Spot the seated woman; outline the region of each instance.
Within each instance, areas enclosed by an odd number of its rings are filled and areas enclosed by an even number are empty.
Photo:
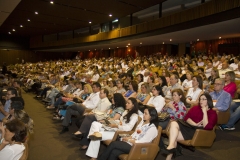
[[[116,83],[117,85],[117,89],[113,92],[116,93],[121,93],[121,94],[126,92],[126,90],[124,88],[124,82],[122,80],[118,80]]]
[[[191,106],[196,105],[200,102],[198,102],[199,96],[203,93],[202,86],[203,88],[202,78],[199,76],[194,76],[192,80],[192,88],[189,88],[189,89],[186,95],[186,102],[191,105]]]
[[[164,96],[162,89],[159,85],[155,85],[154,87],[153,85],[152,92],[153,96],[149,99],[146,105],[151,106],[149,107],[153,107],[158,111],[156,112],[160,113],[165,104],[165,99],[163,98]]]
[[[231,96],[233,99],[235,95],[235,93],[237,90],[237,86],[235,82],[235,75],[234,71],[229,71],[225,73],[225,85],[223,89],[224,91],[228,92]]]
[[[138,103],[142,105],[140,106],[139,107],[139,111],[140,109],[142,113],[143,112],[145,108],[144,109],[143,105],[146,105],[150,98],[151,97],[150,92],[149,86],[148,83],[147,84],[146,82],[142,84],[141,87],[141,92],[138,93],[136,98]]]
[[[122,138],[122,141],[116,141],[112,142],[98,159],[99,160],[108,160],[106,159],[113,160],[117,160],[119,155],[122,154],[127,154],[130,152],[131,148],[134,143],[150,143],[158,134],[157,128],[158,126],[158,115],[156,110],[154,109],[156,108],[149,107],[144,110],[143,120],[137,127],[135,131],[131,136]],[[139,134],[139,130],[141,131]]]
[[[211,96],[207,93],[205,93],[200,96],[199,101],[199,105],[191,108],[185,117],[183,122],[179,120],[177,121],[172,121],[169,128],[169,144],[167,148],[164,152],[169,155],[165,159],[170,160],[172,156],[175,156],[176,150],[177,141],[182,140],[191,140],[195,132],[195,130],[201,128],[207,130],[212,130],[216,124],[217,122],[217,115],[216,111],[212,110],[213,106],[213,102]]]
[[[150,90],[152,90],[153,86],[154,86],[154,82],[155,80],[153,76],[149,76],[147,82],[149,85]]]
[[[16,160],[20,158],[23,154],[24,149],[25,151],[25,147],[23,144],[25,141],[27,134],[27,128],[26,128],[24,123],[16,119],[13,120],[6,123],[6,128],[4,128],[2,122],[0,125],[0,130],[2,130],[3,135],[2,133],[0,148],[0,156],[2,160]]]
[[[108,89],[109,93],[109,98],[111,98],[113,96],[114,92],[117,88],[116,86],[116,82],[113,80],[107,82],[108,86],[108,87],[105,88]]]
[[[109,124],[107,128],[112,131],[105,131],[103,124],[100,123],[95,121],[95,122],[92,123],[89,133],[88,137],[92,140],[91,141],[87,150],[86,155],[92,157],[92,160],[96,159],[99,151],[100,145],[100,140],[110,140],[112,139],[114,135],[116,130],[125,131],[131,131],[138,120],[138,104],[136,99],[131,97],[131,98],[128,99],[126,105],[126,110],[125,110],[120,118],[120,121],[116,121],[119,123],[115,124]]]
[[[172,92],[173,101],[171,101],[167,104],[165,106],[162,110],[161,112],[165,112],[169,113],[169,118],[164,121],[160,121],[158,125],[162,127],[162,129],[166,129],[167,126],[170,120],[183,119],[187,112],[187,110],[185,106],[186,100],[186,99],[182,90],[180,89],[174,89]]]
[[[126,103],[122,95],[123,94],[117,93],[116,92],[113,96],[112,101],[112,106],[107,112],[107,116],[105,117],[109,120],[119,120],[126,107]],[[82,146],[81,150],[82,149],[83,150],[87,148],[89,144],[89,140],[87,138],[92,122],[97,121],[97,120],[94,114],[88,114],[90,115],[86,115],[79,129],[80,130],[74,133],[74,134],[76,138],[80,138],[81,139],[80,143]],[[102,122],[101,120],[100,122]]]
[[[136,81],[130,81],[129,84],[129,90],[125,93],[123,95],[125,99],[126,100],[131,97],[132,97],[136,98],[138,89],[138,85]]]
[[[182,83],[182,84],[184,91],[188,91],[188,89],[192,87],[192,80],[193,74],[191,72],[187,72],[186,74],[186,78]]]
[[[215,81],[215,79],[219,78],[219,73],[217,69],[212,69],[211,74],[208,78],[210,86],[211,85],[213,85]]]
[[[138,90],[141,90],[141,86],[144,82],[143,81],[143,74],[137,74],[137,78],[136,78],[138,85]]]

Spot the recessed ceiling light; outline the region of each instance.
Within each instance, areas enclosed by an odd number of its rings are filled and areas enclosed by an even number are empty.
[[[161,43],[164,44],[164,43],[165,42]]]
[[[109,49],[111,49],[110,47]]]
[[[109,17],[112,17],[112,14],[109,14]]]
[[[128,45],[131,45],[129,42]]]
[[[119,48],[118,46],[117,48]]]
[[[35,14],[38,14],[38,12],[35,12]]]
[[[196,40],[199,41],[199,39]]]
[[[15,29],[12,29],[12,31],[15,31]]]
[[[54,2],[52,1],[49,2],[52,4],[54,4]]]
[[[142,44],[142,42],[139,43]]]
[[[89,21],[89,25],[90,24],[93,22]]]
[[[218,38],[221,39],[221,37]]]
[[[127,45],[126,47],[128,47]]]
[[[172,39],[169,40],[172,41]]]
[[[8,34],[11,34],[11,32],[8,32]]]
[[[26,20],[29,21],[30,21],[30,19]]]
[[[20,25],[20,27],[23,27],[23,25]]]
[[[95,48],[95,50],[96,50],[96,49]]]
[[[90,51],[90,50],[89,49],[89,51]]]

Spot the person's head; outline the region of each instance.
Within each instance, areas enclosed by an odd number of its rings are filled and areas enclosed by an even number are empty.
[[[143,75],[142,74],[138,74],[137,77],[137,79],[139,83],[142,82],[143,82]]]
[[[214,58],[214,62],[217,62],[218,61],[218,57],[216,55]]]
[[[18,101],[14,101],[12,102],[11,103],[11,104],[9,108],[9,112],[12,116],[14,112],[14,111],[19,110],[23,110],[24,108],[23,104],[21,103],[23,102]]]
[[[7,100],[8,100],[13,97],[14,97],[18,96],[17,91],[15,88],[9,88],[8,87],[6,96]]]
[[[141,93],[145,94],[149,94],[150,92],[150,88],[148,83],[144,82],[141,86]]]
[[[159,76],[159,83],[161,87],[168,86],[166,78],[163,76]]]
[[[119,80],[115,83],[117,84],[117,88],[122,88],[124,86],[124,82],[121,80]]]
[[[186,77],[188,80],[192,80],[193,75],[192,72],[188,72],[186,73]]]
[[[129,98],[128,99],[126,103],[126,110],[128,110],[128,113],[122,118],[126,119],[126,123],[128,123],[130,120],[130,118],[133,113],[138,114],[138,103],[136,99],[136,98],[131,97]]]
[[[85,84],[84,87],[84,93],[92,93],[93,92],[92,88],[90,84]]]
[[[240,63],[239,62],[238,58],[234,58],[234,63],[236,64]]]
[[[33,129],[34,125],[33,121],[29,116],[24,110],[15,110],[13,114],[14,118],[14,119],[18,119],[19,120],[25,124],[27,128],[30,133],[33,133]]]
[[[133,75],[131,74],[127,74],[127,77],[125,77],[129,80],[133,80]]]
[[[112,104],[114,104],[116,108],[117,107],[123,107],[125,110],[126,106],[126,102],[124,98],[121,93],[114,93],[113,95]]]
[[[152,92],[153,96],[155,96],[162,95],[160,96],[164,97],[163,90],[162,92],[162,87],[158,85],[156,85],[152,87]]]
[[[116,86],[116,81],[114,81],[110,80],[109,82],[108,80],[108,86],[111,87],[111,88]]]
[[[148,107],[144,110],[143,119],[143,120],[149,122],[150,124],[148,125],[154,124],[157,128],[158,126],[158,114],[155,108],[153,107]]]
[[[219,77],[219,73],[218,69],[212,69],[211,74],[212,77],[217,77],[215,78]]]
[[[209,109],[212,109],[214,107],[213,104],[212,98],[209,94],[205,92],[205,94],[204,92],[201,96],[200,94],[199,100],[199,104],[201,107],[206,106],[208,106]]]
[[[21,97],[11,97],[10,99],[12,103],[15,101],[21,102],[24,108],[25,103],[23,98]]]
[[[16,119],[12,120],[6,123],[5,133],[4,137],[6,141],[10,142],[10,144],[14,142],[20,142],[24,143],[25,140],[27,135],[27,129],[24,123]]]
[[[21,83],[22,85],[21,81],[19,81],[15,80],[13,84],[14,87],[17,88],[21,87]]]
[[[99,82],[94,82],[92,86],[93,92],[95,93],[100,91],[101,90],[101,86]]]
[[[184,103],[185,105],[186,103],[186,99],[182,90],[180,89],[175,89],[172,91],[172,95],[173,101],[178,103],[180,101]]]
[[[215,79],[214,86],[214,91],[219,92],[222,90],[223,90],[225,83],[224,79],[220,78],[216,78],[218,79]]]
[[[81,90],[82,90],[83,86],[82,88],[82,83],[80,81],[76,81],[75,84],[76,88],[77,88]]]
[[[147,82],[150,83],[154,83],[154,77],[153,76],[149,76]]]
[[[171,86],[174,86],[177,82],[178,84],[178,80],[179,78],[176,74],[172,74],[170,77],[170,82]]]
[[[222,64],[222,69],[227,69],[229,66],[228,62],[226,61],[225,60]]]
[[[129,90],[132,90],[136,92],[138,91],[138,85],[136,81],[130,81],[129,86]]]
[[[207,65],[207,68],[212,68],[213,66],[213,65],[210,61]]]
[[[109,93],[109,92],[105,87],[103,90],[102,88],[99,95],[100,99],[104,99],[104,98],[108,97]]]
[[[197,69],[198,74],[204,74],[204,69],[200,67],[200,68]]]
[[[234,82],[235,80],[235,72],[233,71],[229,71],[225,73],[225,81],[228,82]]]
[[[193,87],[197,87],[201,89],[203,89],[203,81],[201,76],[194,76],[192,80],[192,83]]]

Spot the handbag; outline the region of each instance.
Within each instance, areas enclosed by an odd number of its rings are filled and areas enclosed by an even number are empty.
[[[95,117],[98,121],[101,120],[105,119],[107,116],[108,115],[104,112],[96,111],[94,113]]]
[[[168,112],[161,112],[158,116],[158,120],[161,121],[166,121],[170,116]]]

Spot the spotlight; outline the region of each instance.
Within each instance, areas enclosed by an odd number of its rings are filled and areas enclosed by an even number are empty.
[[[39,12],[35,12],[36,16],[38,13]]]

